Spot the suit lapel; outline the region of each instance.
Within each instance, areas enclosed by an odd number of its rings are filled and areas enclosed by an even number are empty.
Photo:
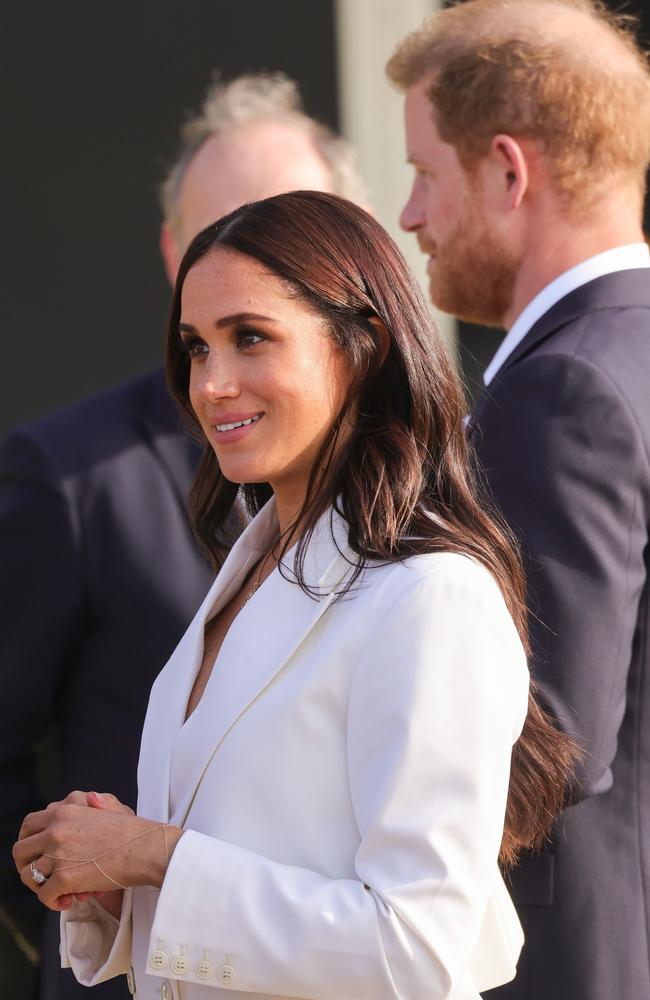
[[[595,279],[579,287],[562,298],[539,319],[508,357],[490,385],[485,388],[478,401],[470,421],[470,434],[480,421],[481,411],[491,397],[492,391],[498,387],[499,380],[520,360],[527,356],[548,338],[564,327],[594,312],[606,309],[629,308],[650,308],[650,269],[641,268],[613,273]]]
[[[151,380],[149,408],[141,417],[142,429],[151,449],[157,457],[175,493],[178,505],[190,531],[190,526],[187,514],[187,501],[201,455],[201,448],[184,428],[177,407],[167,392],[162,369],[158,377]],[[238,498],[222,530],[221,538],[227,546],[232,545],[250,520],[243,503]]]
[[[185,725],[177,733],[172,753],[170,772],[171,799],[170,822],[183,826],[206,769],[227,733],[249,706],[274,679],[331,604],[340,583],[350,571],[355,558],[347,544],[347,530],[339,517],[328,512],[319,522],[306,552],[304,571],[306,581],[318,591],[318,599],[313,598],[292,581],[293,550],[285,556],[283,574],[275,570],[237,616],[226,637],[200,703]]]
[[[152,450],[157,456],[173,487],[182,510],[185,511],[188,495],[200,457],[200,448],[183,428],[177,407],[167,391],[162,369],[157,377],[151,380],[149,407],[141,416],[142,428]]]

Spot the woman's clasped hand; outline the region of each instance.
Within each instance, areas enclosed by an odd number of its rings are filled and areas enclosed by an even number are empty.
[[[51,803],[44,810],[26,815],[13,850],[13,857],[22,882],[35,893],[44,905],[53,910],[67,910],[75,900],[82,901],[94,895],[111,912],[118,911],[123,889],[138,885],[161,886],[170,854],[182,831],[135,815],[133,810],[108,793],[73,791],[61,801]]]

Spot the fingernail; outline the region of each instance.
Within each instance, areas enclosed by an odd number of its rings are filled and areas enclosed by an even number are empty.
[[[94,791],[90,793],[95,796],[98,800],[103,802],[104,800],[103,796],[99,793]]]

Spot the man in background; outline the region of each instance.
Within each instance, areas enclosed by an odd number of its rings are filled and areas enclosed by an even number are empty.
[[[11,432],[0,452],[0,648],[0,922],[26,956],[37,961],[44,910],[17,880],[10,850],[24,814],[42,807],[44,797],[37,774],[40,747],[46,740],[47,798],[61,798],[74,789],[109,791],[135,807],[137,756],[149,690],[207,591],[213,574],[196,547],[184,507],[200,451],[180,428],[176,409],[166,393],[164,374],[160,367],[145,376]],[[211,86],[200,113],[183,126],[181,150],[162,187],[161,253],[172,285],[185,248],[198,231],[243,203],[297,188],[321,189],[363,202],[367,199],[349,145],[305,114],[296,85],[281,74],[258,74]],[[49,922],[40,976],[39,1000],[68,1000],[88,996],[69,971],[59,969],[57,919]],[[12,979],[12,967],[0,969],[0,994],[14,1000],[31,997],[31,985]],[[121,979],[95,988],[96,1000],[114,1000],[129,995]]]
[[[468,0],[436,14],[402,44],[388,65],[388,74],[405,92],[407,155],[415,170],[414,188],[400,220],[427,255],[432,301],[462,319],[505,328],[507,333],[484,375],[485,390],[471,421],[472,436],[495,499],[522,543],[528,578],[533,672],[559,725],[577,739],[584,752],[570,805],[559,819],[552,842],[539,854],[527,857],[511,872],[512,890],[527,937],[515,982],[488,995],[507,1000],[649,1000],[650,988],[650,602],[648,580],[650,505],[650,256],[641,230],[645,176],[650,157],[650,71],[626,25],[591,0]]]

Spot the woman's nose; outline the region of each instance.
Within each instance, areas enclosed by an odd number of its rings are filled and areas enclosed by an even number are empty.
[[[208,358],[197,375],[196,386],[197,393],[206,401],[212,401],[222,398],[235,398],[239,392],[238,383],[235,372],[227,364]]]

